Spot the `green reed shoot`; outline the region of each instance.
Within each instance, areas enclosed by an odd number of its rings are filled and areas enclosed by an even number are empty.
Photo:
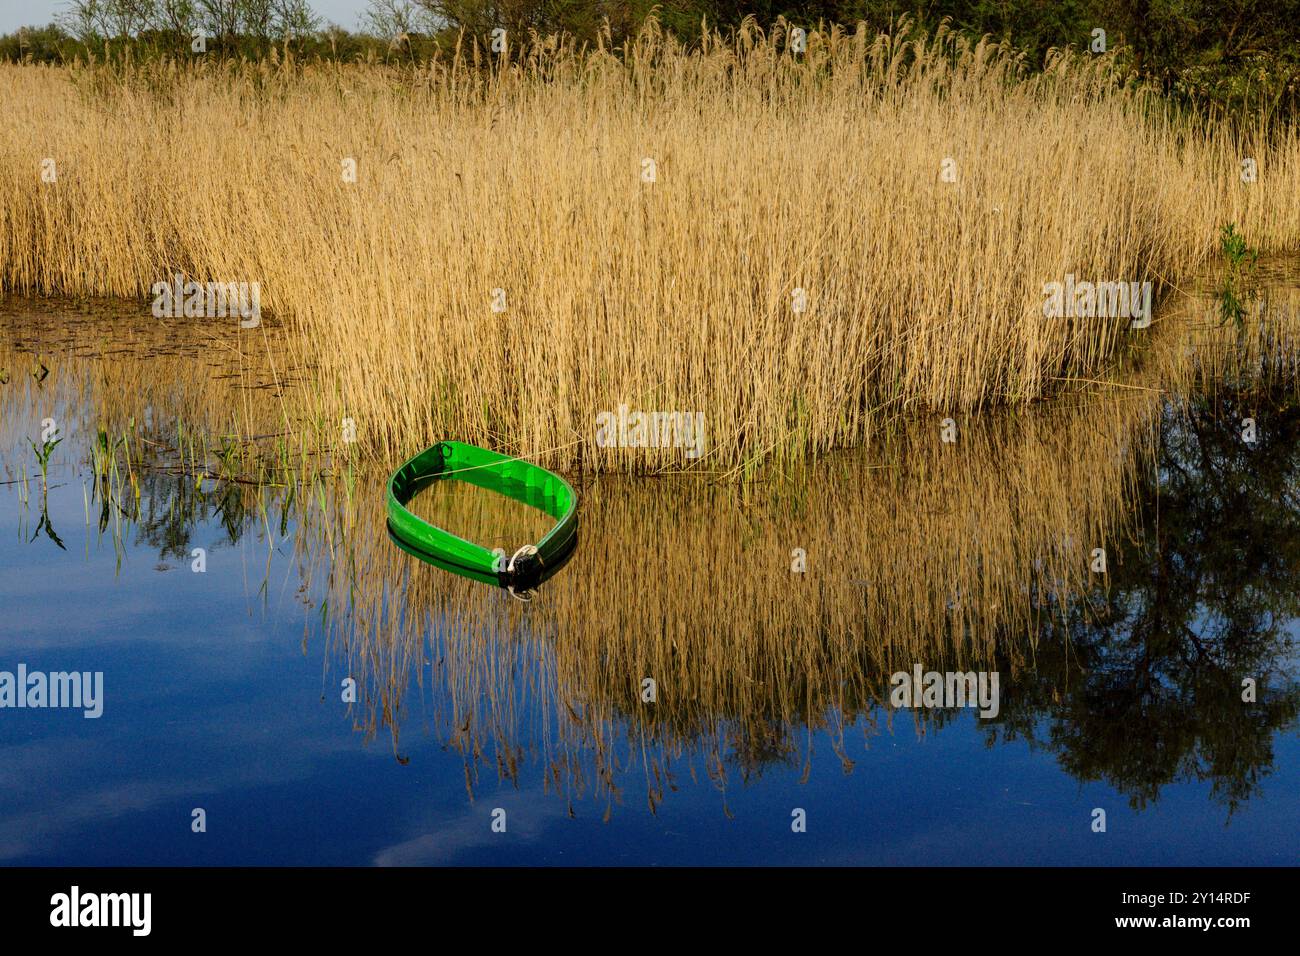
[[[29,439],[29,443],[36,455],[41,477],[43,497],[48,492],[48,464],[54,448],[62,441],[62,437],[51,440],[45,440],[41,446],[37,446],[35,442]]]
[[[1218,289],[1219,309],[1222,324],[1233,323],[1238,330],[1243,329],[1247,304],[1255,294],[1243,285],[1253,271],[1258,258],[1258,250],[1249,246],[1244,236],[1236,230],[1235,224],[1229,223],[1221,229],[1220,247],[1226,266],[1224,277]]]

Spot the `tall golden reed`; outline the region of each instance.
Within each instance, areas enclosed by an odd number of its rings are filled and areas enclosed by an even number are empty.
[[[562,468],[732,471],[747,463],[860,443],[905,409],[963,410],[1042,397],[1057,378],[1094,373],[1128,337],[1117,322],[1044,318],[1042,284],[1065,277],[1174,284],[1212,253],[1219,225],[1233,220],[1252,241],[1272,250],[1300,245],[1300,139],[1293,128],[1265,140],[1170,115],[1154,98],[1114,83],[1106,60],[1059,56],[1033,77],[1007,47],[911,31],[813,34],[805,55],[791,53],[780,29],[684,49],[652,25],[626,48],[581,51],[551,38],[488,70],[461,54],[414,70],[365,65],[156,65],[121,70],[0,67],[0,284],[13,291],[141,296],[179,270],[201,281],[259,281],[265,307],[289,326],[318,387],[300,419],[327,431],[352,416],[363,447],[387,461],[445,436],[505,448]],[[692,464],[679,449],[598,449],[595,416],[618,408],[703,411],[707,425],[707,453]],[[1257,161],[1258,181],[1241,181],[1242,157]],[[56,183],[40,179],[45,158],[55,160]],[[356,160],[357,182],[344,181],[345,161]],[[490,307],[499,288],[507,309]]]

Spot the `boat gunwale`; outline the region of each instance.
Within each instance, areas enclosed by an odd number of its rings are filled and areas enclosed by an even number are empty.
[[[570,483],[559,475],[520,457],[512,457],[467,443],[445,440],[431,445],[407,460],[390,475],[387,485],[388,528],[392,535],[419,555],[426,555],[476,574],[490,575],[504,583],[506,571],[500,567],[500,555],[419,517],[406,507],[418,491],[438,480],[459,480],[456,474],[471,471],[490,471],[499,476],[501,485],[520,484],[525,488],[539,488],[542,500],[558,500],[567,495],[567,507],[554,510],[539,507],[522,495],[498,488],[488,488],[506,497],[536,507],[555,520],[554,526],[534,544],[544,572],[565,554],[577,532],[577,494]],[[459,460],[471,463],[466,467],[455,467]],[[510,475],[509,470],[519,471],[520,475]],[[557,484],[559,495],[552,489]]]

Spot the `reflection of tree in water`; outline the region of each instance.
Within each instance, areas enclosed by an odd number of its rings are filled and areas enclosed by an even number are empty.
[[[216,523],[225,532],[225,543],[235,546],[258,519],[258,500],[272,490],[242,481],[197,481],[192,469],[184,467],[173,449],[168,449],[167,438],[177,432],[173,421],[162,426],[140,428],[141,448],[147,449],[144,457],[133,464],[140,492],[138,502],[127,483],[115,486],[104,476],[97,478],[95,496],[100,509],[99,528],[102,534],[113,524],[114,512],[135,526],[135,544],[158,549],[160,558],[185,562],[191,558],[191,542],[196,529]],[[281,519],[281,534],[285,533],[285,514]]]
[[[1300,482],[1300,405],[1221,398],[1214,406],[1202,399],[1162,416],[1160,467],[1145,476],[1140,500],[1142,536],[1111,546],[1108,593],[1094,592],[1091,604],[1056,610],[1056,622],[1044,632],[1036,674],[1017,684],[1004,705],[1004,720],[991,734],[1035,740],[1057,753],[1064,769],[1081,781],[1105,780],[1126,795],[1136,809],[1157,798],[1162,787],[1173,782],[1209,781],[1214,798],[1232,811],[1255,793],[1273,765],[1273,735],[1295,722],[1300,702],[1293,675],[1286,670],[1293,646],[1285,627],[1300,614],[1300,512],[1295,498]],[[1256,418],[1258,440],[1252,445],[1242,439],[1242,417]],[[1243,678],[1257,680],[1257,702],[1242,702]],[[1053,710],[1046,741],[1040,739],[1039,717],[1045,708]]]
[[[225,482],[205,493],[198,488],[192,476],[162,474],[151,474],[142,479],[141,507],[138,520],[136,541],[159,549],[160,557],[188,561],[191,553],[190,541],[196,526],[219,522],[229,544],[236,545],[255,517],[243,488]]]

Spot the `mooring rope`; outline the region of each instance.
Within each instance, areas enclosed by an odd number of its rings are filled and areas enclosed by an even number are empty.
[[[505,464],[516,461],[532,460],[544,455],[550,454],[583,443],[585,439],[578,440],[534,453],[527,453],[493,462],[440,472],[438,477],[442,477],[485,468],[498,468]]]

